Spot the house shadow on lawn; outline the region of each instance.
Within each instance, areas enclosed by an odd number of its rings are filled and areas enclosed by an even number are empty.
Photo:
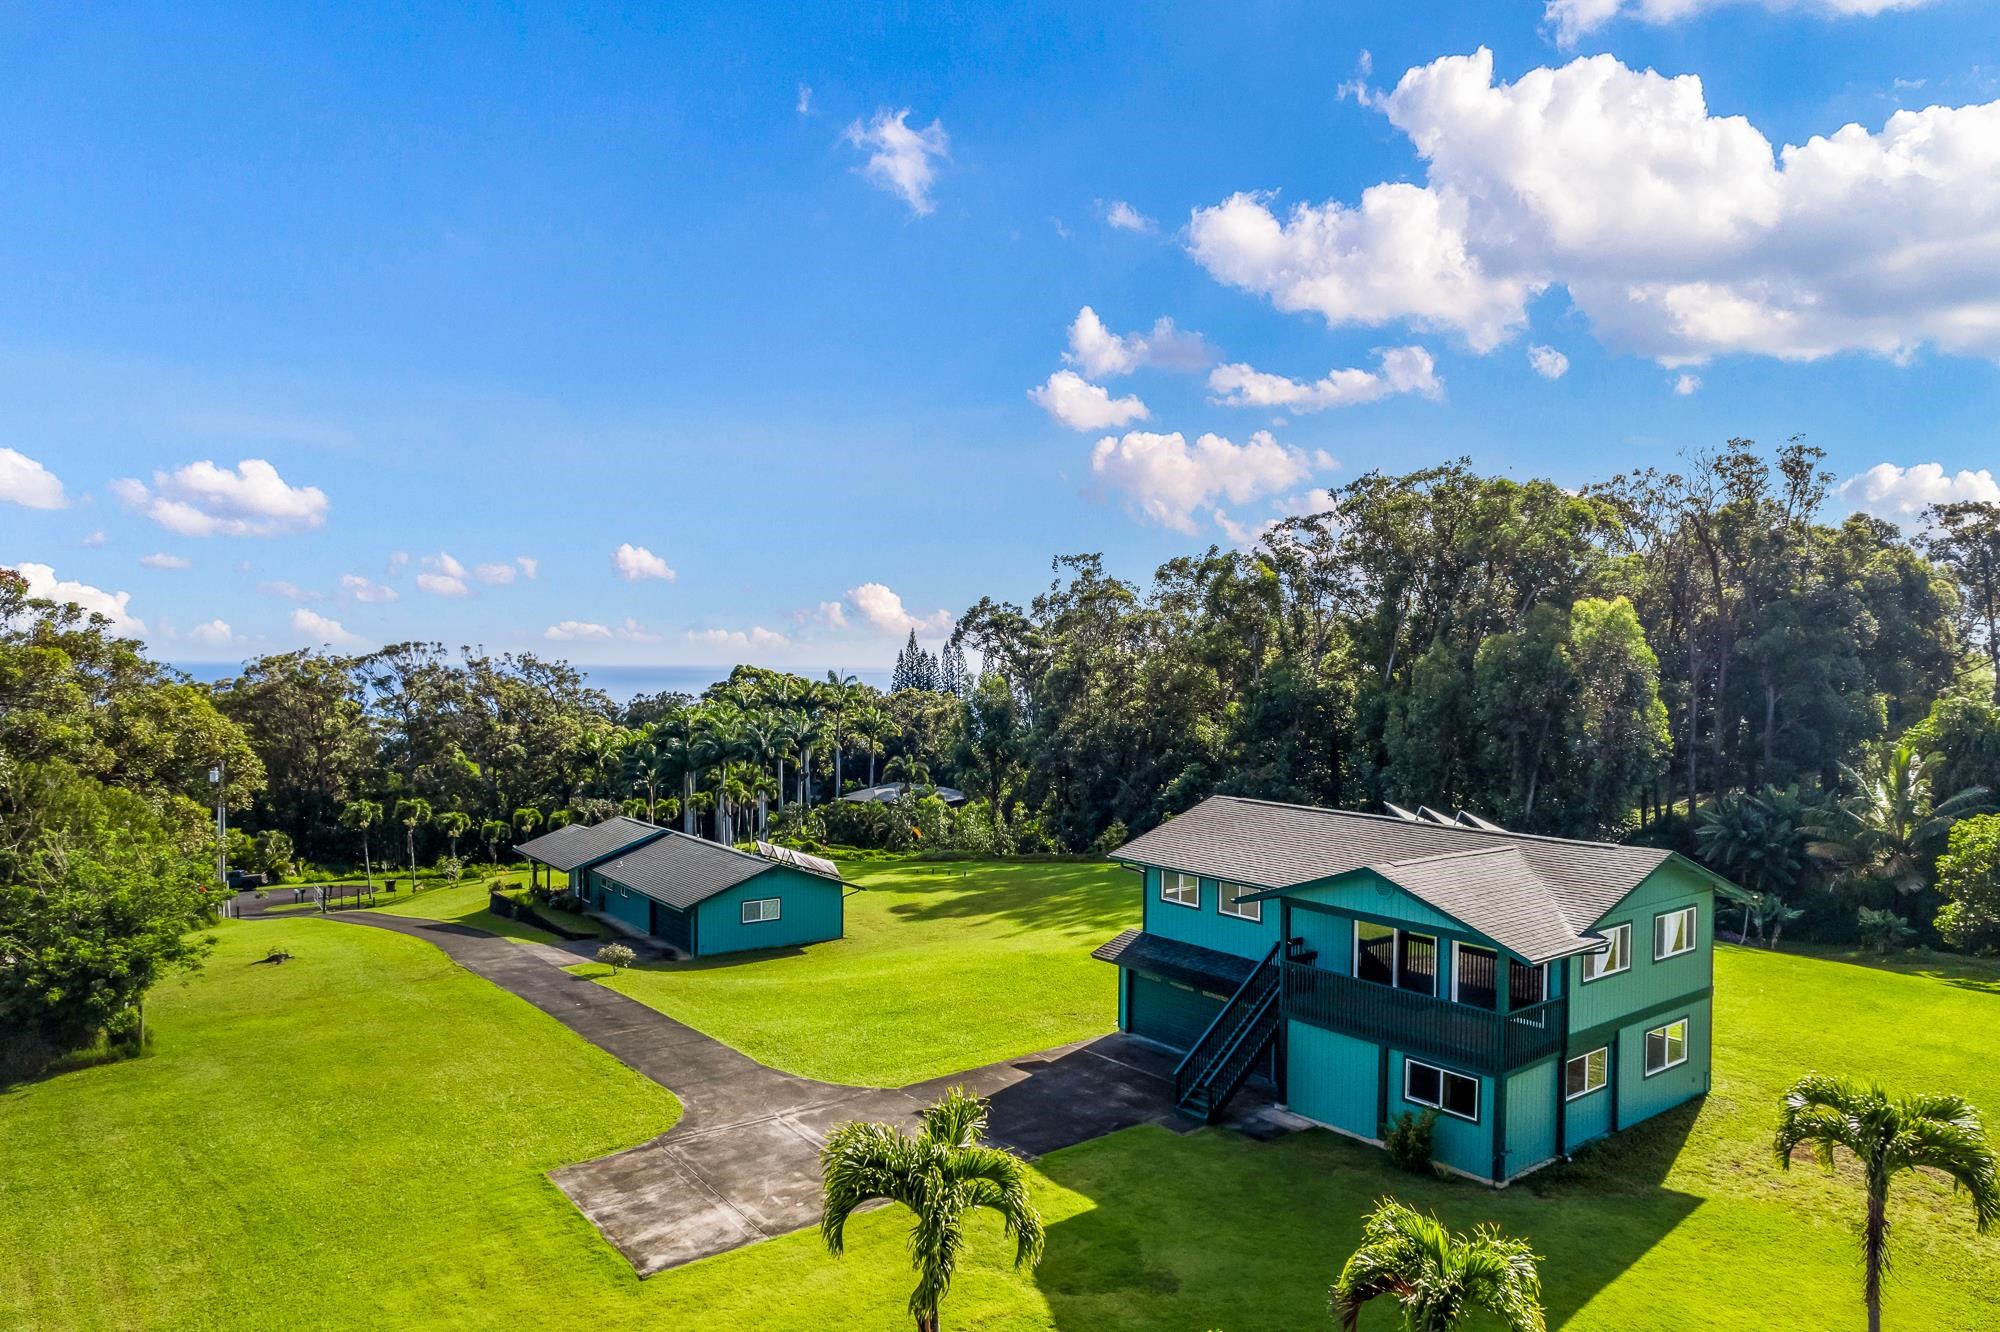
[[[1362,1218],[1383,1195],[1436,1214],[1456,1231],[1487,1221],[1529,1241],[1540,1258],[1548,1324],[1560,1327],[1689,1217],[1703,1200],[1659,1185],[1654,1161],[1671,1158],[1694,1119],[1688,1112],[1637,1143],[1606,1142],[1601,1161],[1561,1168],[1583,1174],[1529,1178],[1504,1190],[1398,1172],[1378,1150],[1325,1130],[1306,1131],[1263,1144],[1217,1129],[1181,1136],[1147,1126],[1049,1155],[1037,1167],[1083,1205],[1049,1226],[1046,1256],[1034,1277],[1059,1327],[1071,1329],[1182,1327],[1231,1330],[1331,1327],[1326,1290],[1360,1240]],[[1389,1300],[1363,1320],[1364,1328],[1396,1325]]]
[[[922,894],[919,900],[897,902],[889,908],[890,914],[908,921],[965,921],[988,920],[1010,924],[1025,932],[1060,931],[1083,935],[1114,932],[1135,923],[1140,890],[1130,872],[1115,866],[1065,862],[1001,865],[979,861],[958,878],[943,873],[933,879],[921,869],[909,869],[867,882],[868,891],[892,891],[903,895]],[[948,872],[952,862],[942,862]]]

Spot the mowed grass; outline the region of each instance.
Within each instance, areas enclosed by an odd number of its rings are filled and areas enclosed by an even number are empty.
[[[460,924],[519,941],[547,943],[560,943],[558,936],[534,926],[489,911],[490,894],[487,880],[474,883],[462,883],[454,886],[428,889],[413,896],[400,893],[393,898],[378,893],[374,912]]]
[[[558,1027],[415,941],[329,921],[284,921],[226,927],[224,953],[189,984],[165,987],[150,1007],[159,1043],[146,1059],[69,1073],[0,1097],[0,1327],[472,1326],[871,1329],[907,1326],[906,1214],[891,1208],[856,1218],[845,1259],[831,1260],[808,1230],[639,1281],[539,1172],[650,1137],[672,1102]],[[1860,1327],[1859,1180],[1850,1164],[1828,1178],[1806,1163],[1781,1174],[1768,1150],[1782,1088],[1807,1068],[1876,1077],[1893,1089],[1954,1088],[2000,1117],[2000,966],[1916,960],[1894,969],[1727,947],[1717,954],[1719,1045],[1713,1094],[1502,1192],[1396,1174],[1380,1153],[1324,1131],[1258,1144],[1221,1131],[1130,1130],[1038,1161],[1035,1195],[1049,1226],[1048,1255],[1038,1272],[1015,1273],[997,1226],[979,1221],[944,1313],[948,1327],[986,1329],[1329,1328],[1323,1295],[1374,1197],[1393,1192],[1463,1227],[1488,1219],[1530,1239],[1541,1256],[1551,1325],[1597,1329]],[[1891,1204],[1895,1269],[1886,1294],[1887,1327],[2000,1327],[2000,1237],[1976,1237],[1963,1201],[1937,1180],[1900,1178]],[[301,955],[283,968],[250,965],[274,941]],[[1395,1327],[1393,1311],[1376,1308],[1363,1327]]]
[[[592,964],[577,969],[777,1068],[826,1081],[869,1086],[900,1086],[1104,1033],[1116,1026],[1117,972],[1089,955],[1092,948],[1138,922],[1139,890],[1136,876],[1115,866],[1078,863],[897,863],[844,866],[848,880],[861,888],[845,897],[845,938],[800,949],[637,966],[615,976]]]

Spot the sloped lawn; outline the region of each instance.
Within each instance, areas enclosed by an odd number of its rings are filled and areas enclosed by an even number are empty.
[[[843,867],[858,889],[845,898],[845,938],[800,949],[637,966],[615,976],[591,963],[576,969],[780,1069],[814,1078],[857,1085],[899,1086],[1104,1033],[1116,1027],[1116,970],[1090,957],[1091,949],[1139,920],[1137,876],[1116,866],[1078,863],[904,862]]]

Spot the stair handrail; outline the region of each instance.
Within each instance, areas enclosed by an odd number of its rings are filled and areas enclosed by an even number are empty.
[[[1264,957],[1239,985],[1219,1012],[1177,1065],[1175,1071],[1177,1082],[1181,1072],[1196,1056],[1209,1038],[1228,1016],[1238,1001],[1263,972],[1264,968],[1273,964],[1277,955],[1286,943],[1282,939],[1272,945]]]

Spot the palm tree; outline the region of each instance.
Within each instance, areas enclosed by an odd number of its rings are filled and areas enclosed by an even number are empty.
[[[655,821],[660,786],[680,776],[685,766],[684,758],[672,735],[660,727],[647,727],[623,750],[623,766],[626,780],[644,793],[644,817],[649,822]]]
[[[833,750],[834,766],[834,795],[837,799],[843,792],[843,759],[844,743],[851,730],[851,704],[859,683],[856,677],[829,670],[822,688],[827,710],[826,727]]]
[[[741,729],[740,754],[754,764],[761,779],[766,765],[782,764],[784,729],[776,713],[766,711],[747,714]],[[768,810],[767,803],[768,787],[760,780],[752,783],[757,806],[756,829],[760,836],[766,826]]]
[[[432,818],[432,808],[429,802],[421,796],[398,800],[395,809],[395,817],[406,829],[406,848],[414,889],[416,869],[414,850],[414,829]]]
[[[527,837],[543,824],[544,819],[540,811],[533,807],[524,806],[514,809],[512,816],[512,824],[523,838]]]
[[[632,741],[634,733],[619,727],[599,727],[585,732],[579,740],[577,768],[580,794],[593,794],[602,788],[609,774],[618,767],[621,752]]]
[[[1983,1234],[2000,1216],[2000,1184],[1994,1152],[1986,1140],[1978,1111],[1961,1097],[1950,1095],[1907,1096],[1891,1100],[1878,1085],[1866,1087],[1828,1075],[1810,1074],[1797,1081],[1785,1098],[1773,1147],[1781,1168],[1789,1170],[1796,1148],[1808,1145],[1821,1166],[1831,1170],[1836,1148],[1846,1148],[1862,1165],[1868,1194],[1864,1226],[1865,1298],[1870,1332],[1880,1332],[1881,1276],[1887,1265],[1887,1200],[1892,1179],[1903,1170],[1918,1169],[1940,1172],[1970,1196],[1977,1229]]]
[[[1843,764],[1844,773],[1860,793],[1837,806],[1830,816],[1815,825],[1814,831],[1821,839],[1812,849],[1844,863],[1850,876],[1878,872],[1905,894],[1920,891],[1954,821],[1979,811],[1987,790],[1983,785],[1965,788],[1940,801],[1934,800],[1932,780],[1943,759],[1941,755],[1920,755],[1912,745],[1903,742],[1885,756],[1879,777],[1869,780]]]
[[[1462,1325],[1474,1309],[1485,1310],[1512,1332],[1541,1332],[1545,1325],[1537,1260],[1526,1241],[1504,1236],[1494,1225],[1481,1225],[1469,1234],[1453,1234],[1435,1216],[1420,1213],[1392,1198],[1383,1198],[1363,1221],[1363,1244],[1348,1260],[1329,1293],[1331,1309],[1344,1328],[1356,1328],[1363,1306],[1377,1296],[1390,1295],[1400,1303],[1408,1332],[1447,1332]]]
[[[487,819],[480,825],[480,835],[481,841],[489,853],[489,860],[495,864],[499,863],[498,851],[500,844],[509,838],[511,831],[510,825],[504,820],[496,819]]]
[[[891,756],[884,766],[884,778],[889,781],[900,782],[906,790],[915,787],[927,787],[932,785],[932,775],[930,769],[920,756],[911,752]]]
[[[471,816],[461,811],[452,810],[437,816],[436,825],[448,837],[451,858],[456,860],[458,839],[471,827],[472,821]]]
[[[358,798],[347,803],[341,811],[340,821],[343,825],[357,830],[361,833],[364,856],[364,872],[367,883],[372,891],[372,865],[367,834],[369,828],[381,822],[383,815],[383,808],[380,802]]]
[[[731,704],[715,703],[701,709],[694,720],[694,728],[690,737],[690,756],[694,767],[711,773],[716,787],[714,822],[714,840],[726,844],[733,842],[727,786],[729,764],[740,752],[744,723],[742,713]]]
[[[876,766],[880,743],[885,740],[894,739],[902,734],[901,729],[890,716],[870,704],[855,710],[852,723],[854,731],[866,741],[869,763],[868,785],[872,787],[875,783]]]
[[[804,705],[794,716],[792,731],[800,756],[798,783],[800,803],[807,809],[811,808],[811,783],[814,750],[825,737],[822,706],[814,699]]]
[[[955,1086],[937,1103],[919,1112],[919,1131],[913,1136],[891,1125],[863,1122],[843,1123],[830,1134],[821,1153],[824,1193],[821,1233],[829,1252],[838,1258],[844,1250],[844,1224],[855,1211],[875,1199],[900,1203],[916,1216],[908,1244],[919,1279],[907,1305],[919,1332],[939,1332],[939,1306],[949,1289],[964,1243],[965,1214],[978,1207],[994,1211],[1016,1243],[1015,1266],[1038,1265],[1044,1245],[1044,1224],[1028,1196],[1028,1167],[1013,1153],[981,1142],[987,1123],[987,1103]]]

